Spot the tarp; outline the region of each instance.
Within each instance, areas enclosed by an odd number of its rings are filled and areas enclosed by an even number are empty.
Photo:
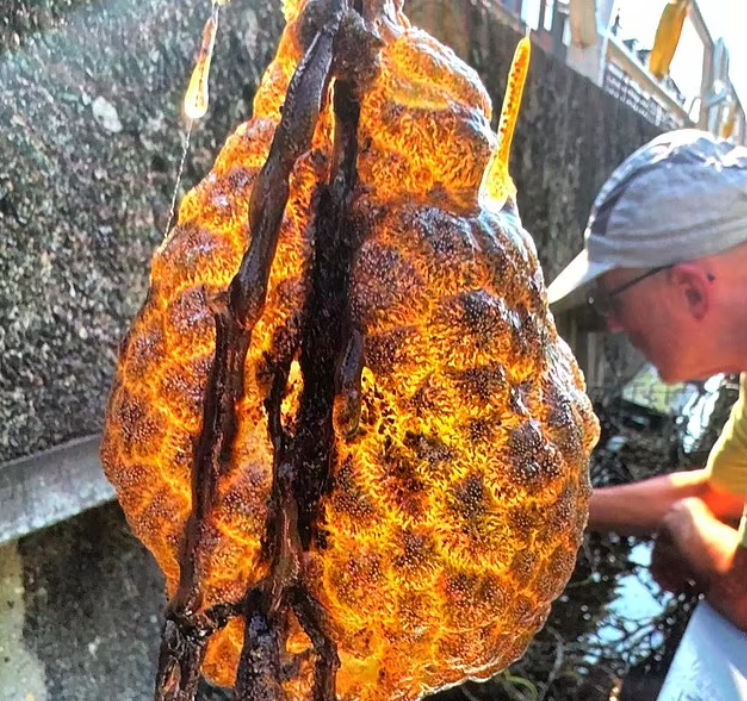
[[[705,602],[701,602],[692,617],[671,665],[657,701],[747,701],[747,635],[741,631],[717,613]]]

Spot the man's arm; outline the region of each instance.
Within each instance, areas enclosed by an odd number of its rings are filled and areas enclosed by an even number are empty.
[[[677,502],[694,497],[701,500],[719,521],[737,523],[741,515],[747,483],[747,373],[743,373],[740,380],[740,395],[718,440],[711,451],[706,468],[692,471],[685,471],[658,477],[632,484],[595,490],[591,500],[589,529],[602,532],[613,531],[625,535],[647,535],[655,533],[661,529],[664,517]]]
[[[739,521],[744,503],[744,499],[713,486],[709,480],[709,472],[703,469],[655,477],[641,482],[613,487],[595,489],[591,498],[589,524],[589,530],[601,532],[616,532],[622,535],[651,535],[662,527],[664,517],[677,502],[694,497],[702,500],[716,517],[723,521]]]

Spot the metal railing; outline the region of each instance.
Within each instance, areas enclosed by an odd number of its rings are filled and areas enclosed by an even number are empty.
[[[687,125],[687,121],[681,113],[674,113],[652,95],[642,88],[638,81],[619,66],[614,63],[608,62],[605,68],[603,83],[603,89],[610,94],[639,113],[650,122],[667,130],[681,128]]]

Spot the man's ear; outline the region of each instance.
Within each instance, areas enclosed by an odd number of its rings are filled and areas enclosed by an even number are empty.
[[[695,320],[700,321],[705,317],[709,309],[710,301],[710,275],[698,265],[690,263],[675,265],[670,272],[670,278],[679,299],[686,305],[687,311]]]

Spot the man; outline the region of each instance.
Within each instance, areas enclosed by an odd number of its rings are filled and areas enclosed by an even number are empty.
[[[659,136],[628,158],[613,174],[596,197],[585,233],[585,249],[547,289],[551,304],[568,297],[578,299],[581,291],[591,292],[587,298],[606,319],[610,331],[623,332],[657,369],[665,382],[703,379],[718,373],[742,373],[740,397],[704,469],[661,476],[634,484],[595,490],[591,503],[590,529],[631,535],[658,534],[651,568],[662,585],[676,591],[691,577],[702,587],[711,604],[747,631],[747,517],[736,530],[747,496],[747,201],[747,148],[734,146],[699,130],[679,130]]]

